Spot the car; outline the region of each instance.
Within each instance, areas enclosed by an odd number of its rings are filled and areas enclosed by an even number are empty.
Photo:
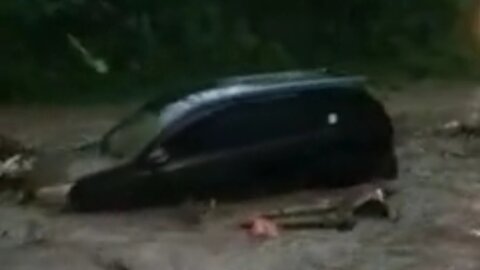
[[[121,160],[118,165],[81,177],[75,184],[68,194],[70,207],[77,211],[126,210],[153,206],[178,204],[185,200],[205,200],[236,201],[315,188],[347,186],[374,180],[395,179],[397,175],[397,160],[394,149],[394,130],[390,119],[383,105],[368,91],[367,82],[363,77],[314,70],[310,71],[288,71],[223,78],[206,84],[203,88],[195,89],[193,93],[166,103],[159,99],[148,102],[137,111],[120,122],[104,135],[98,144],[101,154]]]

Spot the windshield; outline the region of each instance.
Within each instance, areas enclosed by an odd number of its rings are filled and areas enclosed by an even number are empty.
[[[159,134],[161,128],[157,112],[148,110],[141,110],[121,122],[106,135],[103,140],[103,149],[104,154],[119,158],[129,158],[139,153],[150,142]]]

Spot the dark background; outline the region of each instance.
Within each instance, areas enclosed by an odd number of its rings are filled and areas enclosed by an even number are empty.
[[[256,0],[207,0],[201,1],[187,0],[4,0],[0,2],[0,102],[115,102],[137,97],[143,98],[152,95],[166,95],[181,86],[203,79],[225,75],[298,68],[328,67],[344,71],[364,73],[379,79],[395,74],[419,79],[431,76],[476,76],[473,59],[464,34],[468,32],[470,4],[475,1],[457,0]],[[100,59],[106,63],[109,72],[102,73],[94,68],[91,61]],[[80,49],[74,45],[69,35],[79,42],[92,59],[82,54]]]

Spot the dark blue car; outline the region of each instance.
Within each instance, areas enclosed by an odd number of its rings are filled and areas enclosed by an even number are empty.
[[[113,156],[123,160],[119,165],[84,177],[77,182],[69,194],[70,205],[74,210],[84,211],[129,209],[156,205],[175,204],[187,199],[201,200],[216,199],[221,201],[239,200],[312,188],[352,185],[376,179],[395,179],[397,174],[397,163],[394,151],[392,124],[382,105],[367,92],[364,78],[311,71],[286,72],[227,78],[216,81],[195,93],[167,104],[155,100],[146,104],[135,113],[121,122],[105,135],[100,143],[101,154]]]

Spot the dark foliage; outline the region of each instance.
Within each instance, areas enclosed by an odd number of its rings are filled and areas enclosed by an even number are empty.
[[[110,100],[153,93],[200,78],[275,69],[337,66],[341,67],[387,65],[393,68],[408,69],[421,74],[433,67],[444,67],[459,59],[452,33],[455,26],[460,1],[450,0],[351,0],[345,1],[317,0],[280,1],[262,0],[227,1],[211,0],[202,1],[110,0],[5,0],[0,3],[0,28],[2,59],[0,101],[7,101],[77,99]],[[102,63],[97,61],[102,61],[108,66],[108,70],[103,69]]]

